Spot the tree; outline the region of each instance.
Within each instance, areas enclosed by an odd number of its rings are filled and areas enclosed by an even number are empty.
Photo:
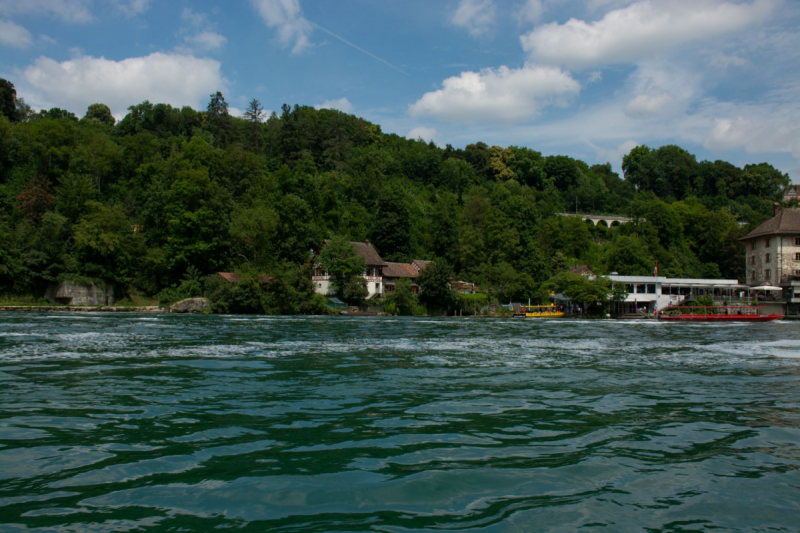
[[[385,298],[386,305],[385,309],[394,309],[394,313],[403,316],[409,316],[413,314],[417,299],[412,290],[412,283],[410,279],[406,278],[402,278],[397,281],[395,285],[395,290],[387,294]]]
[[[613,298],[619,298],[622,293],[618,290],[612,292],[612,284],[609,279],[601,276],[592,279],[568,272],[563,272],[545,283],[545,287],[554,292],[562,294],[573,301],[583,304],[585,310],[590,314],[605,314],[608,302]]]
[[[233,124],[228,109],[228,105],[221,92],[218,91],[214,94],[210,95],[210,99],[206,113],[206,127],[213,136],[218,146],[225,147],[232,142],[233,132]]]
[[[431,313],[446,313],[455,307],[457,303],[457,295],[450,285],[450,281],[452,274],[451,268],[444,259],[437,259],[421,271],[417,279],[417,283],[420,288],[419,299]]]
[[[359,282],[365,282],[363,276],[366,271],[365,259],[357,254],[348,240],[340,235],[331,239],[324,244],[318,257],[318,263],[331,279],[330,283],[338,297],[349,303],[362,300],[366,296],[361,289],[366,290],[366,286]]]
[[[12,123],[17,122],[19,118],[17,110],[17,97],[15,88],[13,84],[7,80],[0,78],[0,114],[6,117]]]
[[[257,152],[259,151],[260,144],[261,124],[263,122],[265,115],[264,109],[257,99],[253,98],[250,102],[243,116],[251,123],[250,144],[251,149]]]
[[[103,124],[111,126],[115,124],[116,120],[111,113],[110,108],[106,105],[101,103],[97,103],[89,106],[85,115],[82,120],[87,122],[91,122]]]
[[[133,232],[125,212],[120,205],[105,206],[97,202],[88,202],[90,212],[81,218],[74,228],[75,247],[85,273],[112,283],[118,283],[124,287],[130,282],[133,272],[133,267],[140,253],[140,241]]]
[[[411,228],[409,211],[403,200],[403,191],[399,188],[392,187],[385,190],[378,201],[376,214],[370,238],[384,259],[395,260],[403,260],[407,258],[411,247],[410,232]]]
[[[54,196],[52,195],[50,181],[46,178],[42,176],[34,176],[28,182],[27,186],[17,198],[20,209],[26,217],[38,221],[44,213],[52,208],[56,201]]]

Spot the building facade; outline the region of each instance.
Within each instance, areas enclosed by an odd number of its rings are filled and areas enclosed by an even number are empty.
[[[368,299],[379,298],[386,294],[394,291],[397,281],[401,279],[410,279],[412,283],[412,292],[417,295],[419,288],[415,281],[421,271],[429,265],[431,261],[415,260],[411,263],[405,263],[387,262],[382,259],[370,242],[350,242],[351,246],[357,254],[365,260],[366,270],[363,276],[368,290]],[[315,253],[314,268],[312,278],[316,292],[331,297],[335,292],[331,284],[331,277],[323,271],[316,258],[319,254],[319,250]],[[325,240],[321,246],[325,247],[329,241]]]
[[[381,296],[384,294],[383,285],[383,270],[388,264],[380,256],[370,242],[367,241],[363,242],[350,242],[351,246],[357,255],[365,259],[366,269],[363,275],[368,293],[367,299]],[[316,258],[323,247],[329,245],[329,240],[325,240],[319,250],[316,252],[313,264],[313,268],[312,281],[315,285],[315,292],[328,296],[336,294],[331,284],[331,278],[328,273],[323,271]]]
[[[776,286],[789,283],[796,279],[800,279],[800,209],[782,208],[776,205],[773,217],[764,222],[740,240],[746,245],[746,283],[751,286],[770,284]]]

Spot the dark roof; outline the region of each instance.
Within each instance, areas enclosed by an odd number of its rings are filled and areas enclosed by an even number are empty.
[[[573,274],[584,275],[594,275],[593,271],[586,265],[577,265],[569,269],[568,271]]]
[[[238,283],[241,279],[241,275],[231,272],[217,272],[217,275],[221,277],[230,283]]]
[[[387,265],[383,269],[383,276],[389,278],[414,278],[418,276],[419,272],[412,264],[406,263],[400,263],[388,262]]]
[[[415,260],[412,262],[412,266],[414,266],[416,270],[421,271],[428,267],[434,261],[419,260]]]
[[[755,238],[764,236],[775,235],[796,234],[800,235],[800,209],[780,208],[776,215],[761,224],[747,235],[739,240],[744,241]]]
[[[367,242],[350,242],[350,243],[357,255],[358,255],[364,259],[367,266],[376,266],[383,267],[388,264],[382,259],[371,243]],[[324,245],[329,245],[330,239],[324,240]]]
[[[230,283],[238,283],[243,278],[239,274],[232,272],[217,272],[217,274],[225,280]],[[262,284],[268,284],[272,282],[274,278],[260,273],[257,277],[258,282]]]

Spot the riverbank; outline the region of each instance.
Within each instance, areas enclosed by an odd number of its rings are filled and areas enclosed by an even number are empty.
[[[121,313],[123,312],[134,313],[166,313],[164,309],[157,306],[62,306],[40,305],[8,305],[4,306],[0,306],[0,312],[6,311],[11,312],[96,312]]]

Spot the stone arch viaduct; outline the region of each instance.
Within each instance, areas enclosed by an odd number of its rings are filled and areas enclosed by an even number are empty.
[[[614,215],[586,214],[564,213],[558,213],[562,216],[578,217],[585,221],[591,222],[595,226],[602,225],[608,227],[616,226],[627,223],[632,222],[633,218],[624,216]]]

